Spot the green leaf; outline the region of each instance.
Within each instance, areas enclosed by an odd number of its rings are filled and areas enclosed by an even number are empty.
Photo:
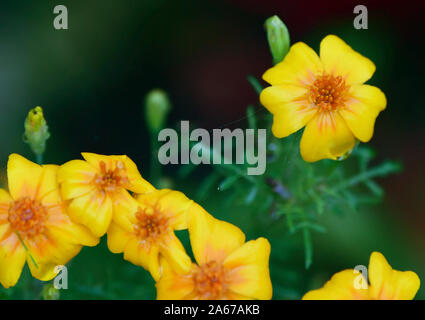
[[[308,228],[304,228],[303,231],[304,248],[305,252],[305,267],[307,270],[311,266],[313,257],[313,250],[311,234]]]
[[[240,177],[238,176],[229,176],[223,181],[219,184],[218,189],[220,191],[224,191],[231,187]]]
[[[248,81],[252,86],[258,95],[260,94],[263,89],[263,87],[260,83],[254,76],[250,75],[247,78]]]
[[[250,104],[247,108],[246,113],[248,121],[248,124],[249,128],[256,130],[257,128],[257,120],[255,114],[254,107],[251,105]]]

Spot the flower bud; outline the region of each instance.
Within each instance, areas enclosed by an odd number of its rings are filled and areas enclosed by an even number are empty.
[[[278,16],[274,15],[266,20],[265,25],[267,33],[267,36],[271,53],[273,58],[273,64],[276,64],[282,61],[288,52],[290,45],[290,38],[288,30],[286,26]]]
[[[59,300],[60,296],[60,294],[59,290],[55,288],[53,284],[50,283],[45,285],[44,286],[41,293],[43,300]]]
[[[159,89],[155,89],[150,91],[147,95],[145,99],[145,114],[146,120],[148,127],[151,132],[157,132],[163,128],[166,122],[168,114],[171,109],[171,104],[165,91]]]
[[[46,142],[50,135],[46,121],[44,117],[42,108],[39,105],[35,108],[30,110],[24,124],[25,131],[24,134],[24,141],[29,144],[33,152],[37,155],[41,155],[44,153],[46,146]]]

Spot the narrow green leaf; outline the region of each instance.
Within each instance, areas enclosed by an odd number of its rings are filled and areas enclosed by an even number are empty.
[[[250,75],[247,78],[247,79],[258,95],[260,94],[263,89],[263,87],[260,83],[254,76]]]
[[[258,188],[254,186],[255,187],[252,187],[250,192],[248,194],[245,200],[245,204],[247,204],[247,205],[252,203],[255,198],[256,195],[258,191]]]
[[[247,108],[246,113],[248,121],[248,124],[249,128],[256,130],[257,128],[257,120],[255,115],[254,106],[250,105]]]
[[[303,231],[304,246],[305,252],[305,267],[307,270],[311,266],[313,258],[313,250],[311,234],[308,228],[304,228]]]
[[[240,177],[235,175],[236,176],[230,176],[228,177],[223,181],[219,184],[218,189],[220,191],[224,191],[231,187]]]

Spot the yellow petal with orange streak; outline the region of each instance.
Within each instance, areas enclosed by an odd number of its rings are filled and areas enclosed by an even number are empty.
[[[59,186],[57,178],[57,173],[60,166],[54,165],[42,165],[42,173],[36,195],[36,199],[40,201],[43,205],[47,206],[57,204],[63,202],[60,193]]]
[[[142,242],[135,238],[131,238],[127,243],[124,250],[124,259],[129,261],[134,264],[141,266],[150,272],[152,276],[155,280],[159,279],[160,275],[159,258],[159,244],[155,243],[150,244],[146,242]]]
[[[67,263],[81,251],[82,245],[71,242],[69,238],[60,233],[55,231],[54,228],[49,228],[44,235],[30,239],[24,239],[26,245],[30,256],[27,257],[28,264],[33,277],[43,281],[47,281],[53,279],[57,273],[56,266],[63,265]]]
[[[0,228],[0,233],[1,237],[0,244],[0,283],[6,288],[12,287],[16,284],[20,277],[23,268],[25,263],[26,253],[24,248],[21,244],[16,234],[12,232],[7,225],[2,225]]]
[[[249,297],[254,299],[267,300],[272,298],[272,285],[269,272],[270,243],[264,238],[259,238],[256,240],[249,241],[243,245],[226,258],[224,262],[224,267],[230,272],[228,276],[228,288],[233,292],[242,296]]]
[[[8,217],[9,207],[11,203],[13,200],[7,191],[4,190],[0,188],[0,225],[5,224],[3,223],[8,223]]]
[[[72,160],[60,166],[58,173],[58,181],[61,186],[61,191],[63,198],[67,200],[71,199],[88,194],[88,193],[96,188],[96,187],[93,181],[97,172],[98,171],[85,161],[81,160]]]
[[[242,245],[245,241],[245,235],[239,228],[227,222],[216,219],[206,212],[202,207],[197,204],[191,206],[188,218],[188,227],[191,245],[194,256],[199,265],[213,260],[222,261]]]
[[[347,101],[346,106],[339,111],[340,114],[344,119],[350,129],[359,140],[363,142],[367,142],[372,138],[374,130],[375,121],[380,112],[386,108],[386,98],[383,92],[379,88],[368,85],[357,85],[350,88],[350,92],[351,98]]]
[[[304,131],[300,144],[300,149],[303,159],[308,162],[314,162],[323,159],[336,159],[352,149],[355,144],[355,137],[341,116],[336,112],[320,112],[308,123]]]
[[[109,196],[99,191],[95,190],[83,196],[73,199],[68,206],[68,213],[74,222],[80,223],[90,229],[93,234],[99,237],[104,235],[109,227],[112,218],[113,212],[112,200]]]
[[[263,90],[260,95],[260,102],[274,115],[273,120],[272,132],[276,137],[281,138],[285,137],[299,130],[307,124],[317,112],[317,108],[308,101],[307,93],[307,89],[292,85],[283,84],[269,87]]]
[[[142,178],[140,173],[137,168],[136,164],[128,157],[124,155],[112,155],[106,156],[93,153],[82,153],[83,158],[91,165],[96,168],[100,168],[100,162],[102,161],[106,164],[106,168],[109,169],[114,170],[118,162],[122,162],[124,165],[126,175],[129,180],[129,184],[125,188],[131,191],[137,193],[145,193],[150,192],[156,190],[149,182]]]
[[[183,300],[190,299],[194,298],[195,284],[192,277],[191,278],[190,272],[186,273],[178,273],[172,268],[167,260],[161,257],[160,262],[162,273],[160,279],[156,282],[157,294],[157,300]],[[191,269],[197,268],[193,263]]]
[[[181,230],[187,228],[187,213],[190,207],[194,202],[188,198],[181,192],[168,189],[163,189],[161,190],[157,190],[150,193],[136,196],[136,200],[138,201],[142,209],[149,209],[156,210],[165,216],[170,219],[170,223],[175,230]]]
[[[133,230],[133,226],[137,221],[135,214],[140,209],[140,204],[136,201],[134,197],[130,195],[128,191],[124,189],[119,189],[111,195],[113,206],[113,210],[114,212],[112,220],[126,230],[129,231]]]
[[[373,252],[371,255],[369,265],[370,294],[373,299],[386,300],[412,300],[415,296],[420,286],[420,280],[416,273],[409,271],[401,271],[393,270],[383,255],[378,252]]]
[[[272,85],[288,84],[292,85],[303,86],[303,87],[307,86],[313,82],[316,75],[323,73],[323,66],[317,54],[308,46],[304,42],[299,42],[292,45],[288,53],[285,57],[283,61],[277,64],[273,67],[267,70],[263,75],[263,79]]]
[[[192,264],[190,257],[186,253],[185,249],[178,238],[173,234],[175,233],[171,233],[164,238],[160,243],[160,252],[169,262],[171,267],[179,273],[185,273],[189,272]]]
[[[49,214],[46,222],[46,226],[54,237],[62,242],[68,242],[74,244],[80,244],[86,246],[96,246],[99,242],[99,237],[95,236],[88,228],[80,224],[73,222],[66,212],[65,210],[65,206],[56,206],[48,210]]]
[[[43,174],[43,170],[41,166],[32,162],[17,154],[11,154],[9,157],[7,167],[8,183],[8,187],[12,198],[16,200],[23,197],[28,197],[34,200],[39,188],[40,180]]]

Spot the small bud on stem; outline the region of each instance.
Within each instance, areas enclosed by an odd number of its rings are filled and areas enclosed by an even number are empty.
[[[271,53],[273,58],[273,64],[276,64],[282,61],[288,52],[290,45],[290,38],[288,30],[286,26],[278,16],[274,15],[266,20],[265,25],[267,33],[267,36]]]
[[[24,124],[25,131],[24,134],[24,141],[29,144],[31,149],[37,157],[37,163],[41,164],[42,157],[46,147],[46,142],[50,135],[46,121],[44,117],[42,108],[39,105],[35,108],[30,110]]]
[[[145,99],[145,112],[146,120],[148,127],[150,131],[156,133],[160,131],[164,126],[166,122],[168,114],[171,108],[171,104],[167,96],[166,92],[160,89],[154,89],[148,93]]]

